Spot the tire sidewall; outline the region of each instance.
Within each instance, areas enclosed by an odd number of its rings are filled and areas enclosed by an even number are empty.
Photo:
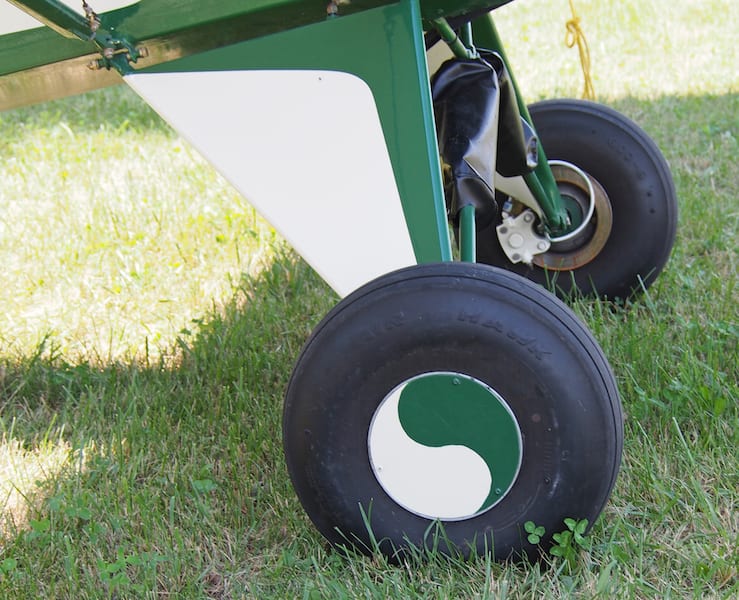
[[[519,475],[506,497],[489,510],[470,519],[444,522],[445,537],[460,550],[483,552],[493,544],[497,558],[531,551],[520,526],[529,519],[551,532],[561,529],[564,517],[595,519],[610,493],[620,457],[620,410],[609,370],[592,357],[593,343],[578,323],[552,297],[509,275],[489,269],[484,278],[452,278],[438,275],[422,276],[370,290],[330,314],[306,346],[291,380],[286,398],[284,433],[288,465],[297,493],[319,530],[336,545],[360,538],[360,545],[371,543],[359,505],[363,508],[375,538],[390,549],[405,544],[424,545],[432,521],[409,512],[395,503],[378,483],[371,468],[367,441],[370,422],[382,400],[397,384],[422,373],[438,371],[458,372],[475,378],[496,390],[512,410],[523,437],[523,458]]]
[[[628,296],[638,282],[634,282],[632,271],[639,274],[647,285],[653,281],[668,259],[675,235],[676,213],[673,208],[674,189],[667,164],[653,141],[631,121],[610,108],[584,101],[537,102],[530,107],[531,115],[549,160],[563,160],[573,163],[595,178],[605,189],[613,208],[613,223],[607,244],[594,260],[577,270],[575,277],[579,288],[603,280],[603,288],[619,290],[622,296]],[[632,268],[619,272],[616,265],[626,265]]]
[[[511,264],[501,249],[493,226],[478,234],[478,260],[505,268],[548,287],[554,287],[557,293],[566,296],[576,290],[586,295],[597,294],[614,298],[627,298],[642,286],[647,287],[654,281],[667,262],[674,242],[677,224],[677,201],[669,166],[656,145],[643,130],[630,120],[611,108],[590,101],[565,99],[537,102],[529,107],[531,117],[548,160],[560,160],[572,163],[596,179],[604,188],[612,207],[612,225],[609,237],[604,247],[592,261],[573,270],[555,271],[522,264]]]

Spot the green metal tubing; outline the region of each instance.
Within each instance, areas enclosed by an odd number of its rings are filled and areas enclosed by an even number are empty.
[[[68,38],[78,38],[88,42],[95,36],[86,19],[63,3],[56,0],[7,0],[12,4],[38,20],[58,33]]]
[[[539,204],[545,218],[545,225],[549,233],[556,236],[567,232],[570,227],[569,218],[561,199],[558,187],[547,161],[543,147],[539,141],[538,146],[538,165],[534,171],[524,175],[524,180]],[[475,21],[473,25],[475,40],[478,46],[497,52],[501,57],[508,71],[511,84],[515,93],[520,114],[533,127],[532,120],[514,77],[500,37],[494,23],[492,16],[489,14]]]
[[[100,17],[92,12],[88,20],[57,0],[10,0],[13,4],[65,37],[93,43],[101,52],[102,58],[98,59],[98,68],[115,68],[121,75],[131,72],[130,62],[136,62],[140,55],[132,41],[115,33],[113,28],[105,26]]]
[[[444,189],[439,158],[433,107],[430,88],[423,31],[422,19],[419,0],[404,0],[407,4],[409,12],[412,42],[415,55],[416,73],[420,93],[418,97],[422,112],[421,116],[426,148],[426,154],[433,200],[433,211],[425,210],[433,213],[436,221],[436,233],[438,237],[438,251],[442,261],[452,261],[451,246],[449,242],[448,224],[446,216],[446,206],[443,189]],[[419,262],[426,260],[419,256],[418,243],[414,240],[414,248]],[[404,212],[408,213],[407,201],[401,200],[404,206]],[[412,240],[415,234],[411,229]],[[431,247],[436,252],[437,248]]]
[[[460,260],[464,262],[476,262],[476,230],[475,209],[474,205],[467,205],[462,208],[459,213]]]
[[[462,42],[473,54],[478,55],[474,47],[474,43],[471,23],[468,22],[462,26],[461,31],[461,38]]]
[[[445,18],[438,18],[430,21],[439,33],[442,39],[449,47],[456,58],[463,59],[467,59],[476,58],[476,53],[466,46]]]

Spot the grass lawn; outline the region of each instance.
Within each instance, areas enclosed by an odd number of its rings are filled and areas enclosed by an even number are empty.
[[[626,415],[624,463],[613,496],[590,535],[591,547],[572,562],[549,560],[535,565],[499,565],[484,557],[466,561],[432,557],[391,567],[381,558],[346,558],[328,548],[304,514],[289,483],[280,443],[282,398],[294,361],[311,330],[338,298],[225,181],[127,89],[121,87],[0,114],[0,260],[4,275],[0,293],[0,598],[389,598],[739,598],[739,296],[737,285],[739,206],[739,78],[735,37],[739,27],[739,6],[734,0],[623,2],[575,1],[591,51],[593,81],[598,99],[629,115],[655,139],[672,167],[681,209],[676,247],[665,271],[647,294],[623,309],[592,300],[573,305],[603,347],[616,374]],[[569,7],[565,0],[519,0],[499,10],[498,24],[521,87],[529,100],[579,95],[583,83],[576,51],[563,44]]]

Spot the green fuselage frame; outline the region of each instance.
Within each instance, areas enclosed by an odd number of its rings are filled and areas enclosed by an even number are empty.
[[[367,82],[375,97],[416,258],[419,263],[451,260],[443,189],[425,55],[424,29],[438,28],[456,55],[473,56],[475,44],[498,53],[511,71],[490,11],[511,0],[355,0],[346,4],[329,3],[328,15],[324,1],[288,0],[223,0],[217,3],[203,3],[196,0],[146,0],[99,15],[90,6],[84,16],[57,0],[8,0],[46,26],[0,36],[0,110],[117,84],[128,75],[144,73],[247,69],[325,69],[350,72]],[[567,232],[568,216],[540,143],[537,168],[522,177],[538,206],[544,233],[554,236]],[[464,210],[459,219],[461,260],[475,261],[475,211]],[[512,77],[520,115],[531,125],[531,118]],[[448,33],[462,24],[464,34],[451,42]],[[357,44],[356,37],[367,39]]]

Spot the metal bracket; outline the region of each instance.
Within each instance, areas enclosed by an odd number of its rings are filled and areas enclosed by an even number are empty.
[[[145,47],[136,47],[125,38],[116,38],[112,36],[106,36],[105,41],[100,50],[101,58],[93,60],[88,63],[88,68],[92,70],[106,69],[109,70],[112,68],[118,71],[122,75],[128,74],[131,70],[130,63],[136,63],[138,59],[148,57],[150,51]]]
[[[532,210],[528,209],[514,217],[503,213],[503,222],[495,228],[502,248],[510,261],[515,264],[521,262],[531,265],[534,255],[543,253],[549,250],[551,243],[548,238],[537,233],[534,227],[536,220],[536,215]]]
[[[93,44],[100,53],[101,57],[88,63],[88,67],[93,70],[102,69],[114,69],[123,75],[132,71],[130,64],[148,56],[147,48],[137,47],[134,41],[123,35],[117,34],[89,4],[86,0],[81,0],[84,17],[59,0],[9,0],[17,7],[60,34],[68,38],[74,38]]]

